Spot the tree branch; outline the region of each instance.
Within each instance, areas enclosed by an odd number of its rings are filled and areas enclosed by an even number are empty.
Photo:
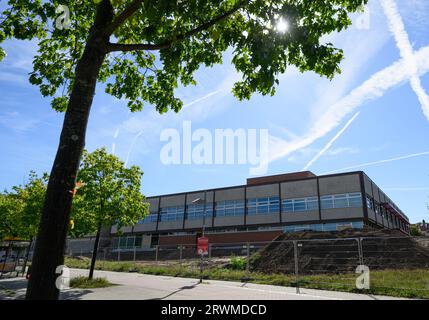
[[[140,6],[143,2],[143,0],[134,0],[131,4],[122,11],[112,22],[105,30],[106,34],[110,35],[129,18],[140,8]]]
[[[127,52],[125,51],[152,50],[157,50],[166,49],[170,47],[174,44],[182,41],[200,32],[208,29],[217,23],[223,20],[229,18],[233,14],[240,9],[250,1],[248,0],[244,0],[235,5],[233,8],[218,16],[185,33],[174,36],[169,40],[158,44],[132,44],[110,43],[107,47],[107,52],[122,51]]]
[[[169,47],[172,43],[166,43],[155,45],[157,44],[129,44],[113,43],[109,43],[107,47],[107,52],[111,52],[122,51],[122,52],[135,51],[144,50],[151,51],[164,49]]]

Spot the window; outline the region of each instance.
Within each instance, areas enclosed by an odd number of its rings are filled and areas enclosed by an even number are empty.
[[[306,211],[306,204],[305,199],[298,199],[294,200],[294,211]]]
[[[313,224],[307,224],[295,225],[285,226],[283,230],[286,233],[294,232],[309,231],[323,231],[325,232],[342,230],[350,228],[358,229],[362,229],[364,227],[364,223],[361,221],[354,222],[341,222],[335,223]]]
[[[330,209],[334,208],[333,196],[322,196],[321,199],[321,208],[324,209]]]
[[[244,215],[244,201],[242,200],[228,200],[226,201],[222,201],[216,202],[216,207],[215,209],[216,217],[229,216],[237,216]]]
[[[362,205],[362,198],[361,193],[353,193],[348,195],[349,207],[361,207]]]
[[[383,217],[383,213],[381,211],[380,213],[380,208],[378,204],[379,203],[374,203],[374,210],[376,214],[381,214],[382,218]]]
[[[114,242],[114,247],[116,247],[119,249],[131,249],[135,247],[141,247],[142,245],[142,238],[141,234],[136,236],[123,236],[115,239]]]
[[[300,212],[314,210],[318,210],[318,198],[316,197],[312,197],[310,198],[290,199],[286,199],[282,201],[282,212]]]
[[[127,239],[126,237],[120,237],[119,240],[119,248],[124,248],[126,247]]]
[[[367,208],[368,208],[372,210],[374,210],[374,206],[373,199],[369,196],[367,194],[366,199]]]
[[[349,194],[344,194],[330,195],[322,196],[321,199],[321,208],[324,209],[341,208],[354,207],[358,207],[362,206],[361,195],[360,193],[351,193]]]
[[[151,212],[150,214],[146,216],[143,220],[139,220],[138,223],[139,224],[156,223],[158,218],[158,217],[157,213],[155,213]]]
[[[174,206],[170,207],[167,207],[161,208],[160,215],[160,221],[162,222],[175,221],[183,220],[184,214],[184,206]]]
[[[135,246],[137,247],[141,247],[142,245],[142,236],[140,235],[138,236],[136,236],[135,239]]]
[[[192,204],[187,206],[187,212],[186,219],[191,220],[203,219],[204,217],[204,204]],[[206,218],[211,217],[213,214],[213,204],[211,203],[207,203],[205,213],[206,211]]]
[[[272,196],[274,197],[262,198],[256,198],[248,199],[247,202],[247,211],[248,215],[269,214],[275,213],[279,213],[279,197],[277,196]]]

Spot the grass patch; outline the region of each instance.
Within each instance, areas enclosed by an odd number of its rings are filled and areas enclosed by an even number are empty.
[[[103,278],[94,278],[90,280],[89,281],[88,277],[81,276],[81,277],[72,278],[70,281],[70,287],[73,288],[89,289],[98,288],[103,288],[112,286],[115,284],[110,283],[107,279]]]
[[[203,275],[204,279],[232,281],[240,282],[244,281],[252,283],[294,287],[298,284],[302,288],[320,289],[336,291],[382,295],[411,298],[422,298],[429,299],[429,270],[424,269],[410,270],[393,270],[371,271],[370,276],[371,289],[361,291],[356,288],[355,282],[358,275],[353,273],[345,274],[335,274],[305,275],[299,277],[298,282],[294,275],[290,274],[266,274],[258,272],[247,272],[244,270],[235,270],[217,267],[209,270],[204,270]],[[190,278],[200,278],[199,269],[186,266],[181,267],[177,265],[166,266],[150,265],[144,265],[137,263],[129,262],[97,261],[95,268],[99,270],[126,272],[134,271],[145,274],[170,276]],[[65,264],[69,267],[85,269],[89,269],[90,259],[86,260],[66,258]]]
[[[15,296],[16,292],[12,290],[8,289],[1,289],[0,292],[0,296],[2,295],[6,297],[11,297]]]

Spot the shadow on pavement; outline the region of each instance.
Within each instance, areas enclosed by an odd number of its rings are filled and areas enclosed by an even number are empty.
[[[60,300],[78,300],[88,294],[93,292],[93,291],[86,289],[78,289],[74,290],[66,291],[61,292],[60,296]]]
[[[24,278],[16,278],[14,279],[7,279],[0,281],[0,300],[24,300],[28,281]],[[73,289],[69,290],[60,292],[60,300],[78,300],[84,296],[88,294],[94,292],[86,289]]]
[[[172,296],[175,294],[180,292],[184,290],[190,290],[195,288],[200,283],[198,282],[196,283],[188,286],[184,286],[180,288],[179,289],[172,292],[163,297],[150,299],[148,300],[162,300]]]

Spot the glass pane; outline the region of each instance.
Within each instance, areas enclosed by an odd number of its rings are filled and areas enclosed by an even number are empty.
[[[270,213],[278,213],[279,211],[279,204],[270,204],[269,209]]]
[[[311,198],[307,199],[307,210],[318,210],[318,203],[317,199],[316,199]]]
[[[245,212],[244,207],[241,208],[236,208],[235,211],[236,215],[244,215],[244,210]]]
[[[285,212],[293,212],[293,202],[290,200],[284,200],[282,206],[282,211]]]
[[[260,214],[264,214],[268,213],[268,205],[264,205],[262,206],[258,206],[258,208],[257,212]]]
[[[333,208],[333,199],[331,198],[322,198],[321,201],[321,208],[324,209],[328,209]]]
[[[135,239],[134,237],[128,237],[127,240],[127,248],[131,248],[134,247],[134,243]]]
[[[256,207],[251,207],[249,208],[248,209],[248,214],[251,215],[255,215],[256,213]]]
[[[360,196],[360,195],[357,197],[355,197],[349,198],[349,206],[352,207],[361,207],[362,205],[362,200]]]
[[[306,209],[305,200],[301,199],[297,200],[295,200],[294,203],[294,211],[305,211]]]
[[[135,241],[135,246],[137,247],[141,247],[142,245],[142,236],[136,236]]]
[[[251,199],[248,199],[247,201],[248,205],[255,205],[257,201],[257,199],[255,198]]]
[[[120,248],[124,248],[126,245],[126,241],[127,241],[126,237],[120,237],[119,242],[119,246]]]
[[[344,208],[348,207],[348,201],[346,197],[344,196],[340,197],[336,196],[334,198],[334,208]]]
[[[228,216],[233,216],[234,214],[234,209],[227,209],[229,208],[225,209],[225,215]]]

